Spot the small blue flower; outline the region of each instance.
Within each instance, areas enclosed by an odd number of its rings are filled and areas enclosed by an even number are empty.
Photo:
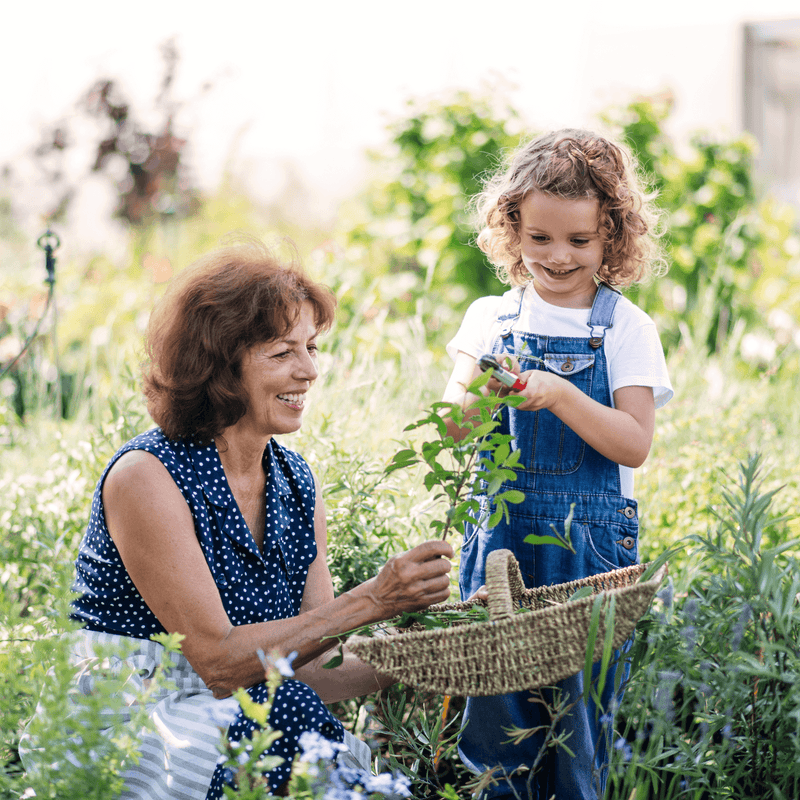
[[[369,792],[379,792],[385,795],[393,792],[394,784],[394,777],[389,773],[381,773],[383,774],[366,776],[362,784],[365,789]]]
[[[294,671],[292,668],[292,663],[298,655],[298,651],[292,651],[289,655],[283,658],[280,658],[275,661],[275,667],[282,676],[288,678],[294,677]]]
[[[727,740],[731,738],[732,734],[732,727],[730,723],[728,723],[722,728],[721,733],[723,739]]]
[[[333,785],[343,788],[352,788],[353,785],[360,784],[367,774],[361,770],[355,768],[338,765],[330,776]]]
[[[331,741],[315,731],[304,731],[300,736],[298,740],[302,753],[299,761],[312,763],[321,760],[332,760],[338,752],[347,749],[346,745],[338,742]]]
[[[664,607],[668,609],[672,607],[673,602],[674,590],[672,579],[670,578],[667,585],[662,589],[656,593],[656,597],[661,600],[664,605]]]
[[[231,725],[240,709],[240,704],[234,697],[229,697],[224,699],[214,701],[208,709],[207,712],[211,724],[221,729],[226,730]]]
[[[363,794],[349,789],[343,789],[336,787],[332,787],[326,791],[323,800],[363,800]]]
[[[293,678],[295,673],[292,668],[292,663],[298,654],[298,651],[294,651],[285,657],[276,659],[267,656],[262,649],[258,649],[257,654],[264,668],[268,673],[270,669],[276,669],[283,678]]]
[[[632,758],[633,753],[631,745],[623,738],[621,737],[614,742],[614,748],[621,752],[623,760],[626,762]]]

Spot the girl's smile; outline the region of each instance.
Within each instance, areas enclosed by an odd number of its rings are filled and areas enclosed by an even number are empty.
[[[533,277],[536,291],[546,302],[563,307],[590,307],[596,291],[595,275],[602,264],[604,248],[602,237],[599,232],[599,204],[596,198],[564,198],[532,191],[519,204],[520,216],[521,257],[526,268]]]

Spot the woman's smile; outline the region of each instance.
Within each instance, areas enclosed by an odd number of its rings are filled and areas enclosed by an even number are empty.
[[[242,361],[242,379],[248,399],[248,410],[237,424],[243,428],[248,427],[268,437],[277,434],[294,432],[300,428],[308,390],[318,377],[317,360],[317,330],[312,306],[308,303],[304,303],[294,327],[280,339],[252,346]]]
[[[303,407],[305,398],[304,394],[278,394],[278,399],[292,406],[299,408]]]

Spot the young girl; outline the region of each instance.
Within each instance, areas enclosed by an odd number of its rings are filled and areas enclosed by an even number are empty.
[[[628,149],[590,132],[569,129],[540,136],[521,148],[477,197],[480,226],[477,242],[512,289],[503,295],[480,298],[472,304],[448,350],[456,361],[443,400],[470,406],[465,387],[480,373],[475,361],[485,352],[505,357],[526,383],[521,406],[503,411],[502,428],[513,435],[522,467],[513,486],[527,496],[521,504],[509,507],[510,519],[491,529],[468,524],[461,553],[460,590],[466,599],[484,584],[486,556],[492,551],[506,548],[515,554],[527,587],[561,583],[637,563],[638,523],[632,471],[644,463],[653,439],[654,411],[670,399],[672,391],[658,334],[652,320],[613,287],[630,285],[660,270],[663,263],[656,238],[657,213],[640,187]],[[541,731],[514,747],[508,729],[550,727],[550,713],[528,692],[490,698],[468,698],[460,753],[465,764],[476,773],[495,768],[498,784],[486,790],[481,798],[598,798],[604,789],[612,714],[620,698],[613,695],[614,672],[607,677],[602,709],[580,701],[556,727],[566,747],[548,747],[533,776],[530,771],[545,740]],[[553,545],[532,546],[523,541],[529,534],[552,535],[551,524],[561,533],[572,507],[571,539],[576,553]],[[548,700],[575,703],[584,692],[581,673],[562,682]]]

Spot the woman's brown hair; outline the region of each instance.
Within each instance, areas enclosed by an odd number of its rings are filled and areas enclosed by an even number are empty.
[[[598,279],[612,285],[627,286],[664,271],[666,264],[658,241],[660,212],[653,203],[654,195],[644,192],[635,160],[628,148],[589,131],[565,129],[537,137],[513,153],[507,165],[488,181],[483,192],[474,199],[478,229],[477,244],[487,255],[502,281],[519,286],[532,280],[521,259],[519,203],[533,190],[562,198],[596,198],[599,204],[599,229],[604,241],[603,264],[597,274]]]
[[[327,288],[312,281],[303,271],[295,257],[287,263],[280,261],[259,241],[219,249],[201,258],[177,276],[151,314],[145,341],[147,360],[143,368],[143,387],[150,415],[169,439],[192,439],[200,443],[207,443],[241,418],[247,410],[245,395],[241,381],[241,363],[246,350],[257,344],[279,339],[292,329],[305,302],[311,303],[318,331],[327,330],[332,325],[336,300]]]

